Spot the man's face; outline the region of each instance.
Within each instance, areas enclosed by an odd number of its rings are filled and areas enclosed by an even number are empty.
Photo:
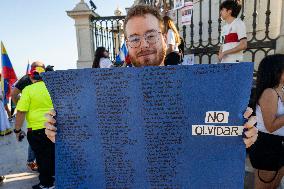
[[[166,43],[164,35],[162,33],[158,19],[154,16],[150,14],[147,14],[143,16],[137,16],[132,18],[128,21],[125,29],[126,31],[127,45],[131,61],[135,67],[148,66],[163,66],[166,53]],[[134,43],[130,43],[136,41],[136,45],[132,45]],[[156,37],[154,39],[153,37],[156,33]],[[148,40],[144,39],[147,38]],[[139,41],[140,38],[140,43]]]
[[[222,8],[220,12],[220,15],[223,20],[225,20],[231,16],[231,12],[233,11],[229,10],[225,9],[227,8]]]

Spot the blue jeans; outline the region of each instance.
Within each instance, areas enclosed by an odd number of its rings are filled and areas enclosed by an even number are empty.
[[[28,147],[28,157],[27,162],[32,162],[36,161],[35,155],[33,149],[32,151],[30,144]]]

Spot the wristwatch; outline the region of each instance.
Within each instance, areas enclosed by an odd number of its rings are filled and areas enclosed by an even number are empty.
[[[13,129],[14,133],[20,133],[21,131],[21,129],[18,130],[14,129],[14,131]]]

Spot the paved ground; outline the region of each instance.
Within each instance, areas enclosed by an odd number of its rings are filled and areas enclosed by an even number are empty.
[[[21,142],[17,142],[14,133],[0,138],[0,175],[5,175],[6,179],[0,187],[2,189],[31,189],[33,185],[38,183],[37,173],[28,170],[26,166],[28,142],[27,142],[26,138]]]
[[[0,185],[0,189],[31,189],[32,186],[38,183],[37,173],[29,171],[26,166],[28,141],[27,143],[26,137],[22,142],[17,142],[14,134],[11,134],[0,138],[0,175],[5,175],[6,179],[3,185]],[[252,166],[251,168],[248,158],[246,164],[245,189],[253,189],[253,179],[254,179]],[[284,189],[284,178],[283,181],[283,187],[278,189]]]

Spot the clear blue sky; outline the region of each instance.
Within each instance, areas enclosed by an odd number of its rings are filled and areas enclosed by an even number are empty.
[[[37,60],[41,60],[47,65],[49,64],[54,65],[57,70],[76,68],[77,54],[76,35],[75,33],[74,20],[67,16],[66,11],[68,10],[72,10],[80,0],[2,0],[0,7],[0,39],[4,44],[17,75],[22,76],[25,72],[26,66],[29,58],[32,61]],[[96,12],[102,16],[112,16],[114,11],[118,6],[125,12],[124,8],[132,5],[134,1],[132,0],[93,0],[97,7]],[[88,4],[89,0],[85,0]]]

